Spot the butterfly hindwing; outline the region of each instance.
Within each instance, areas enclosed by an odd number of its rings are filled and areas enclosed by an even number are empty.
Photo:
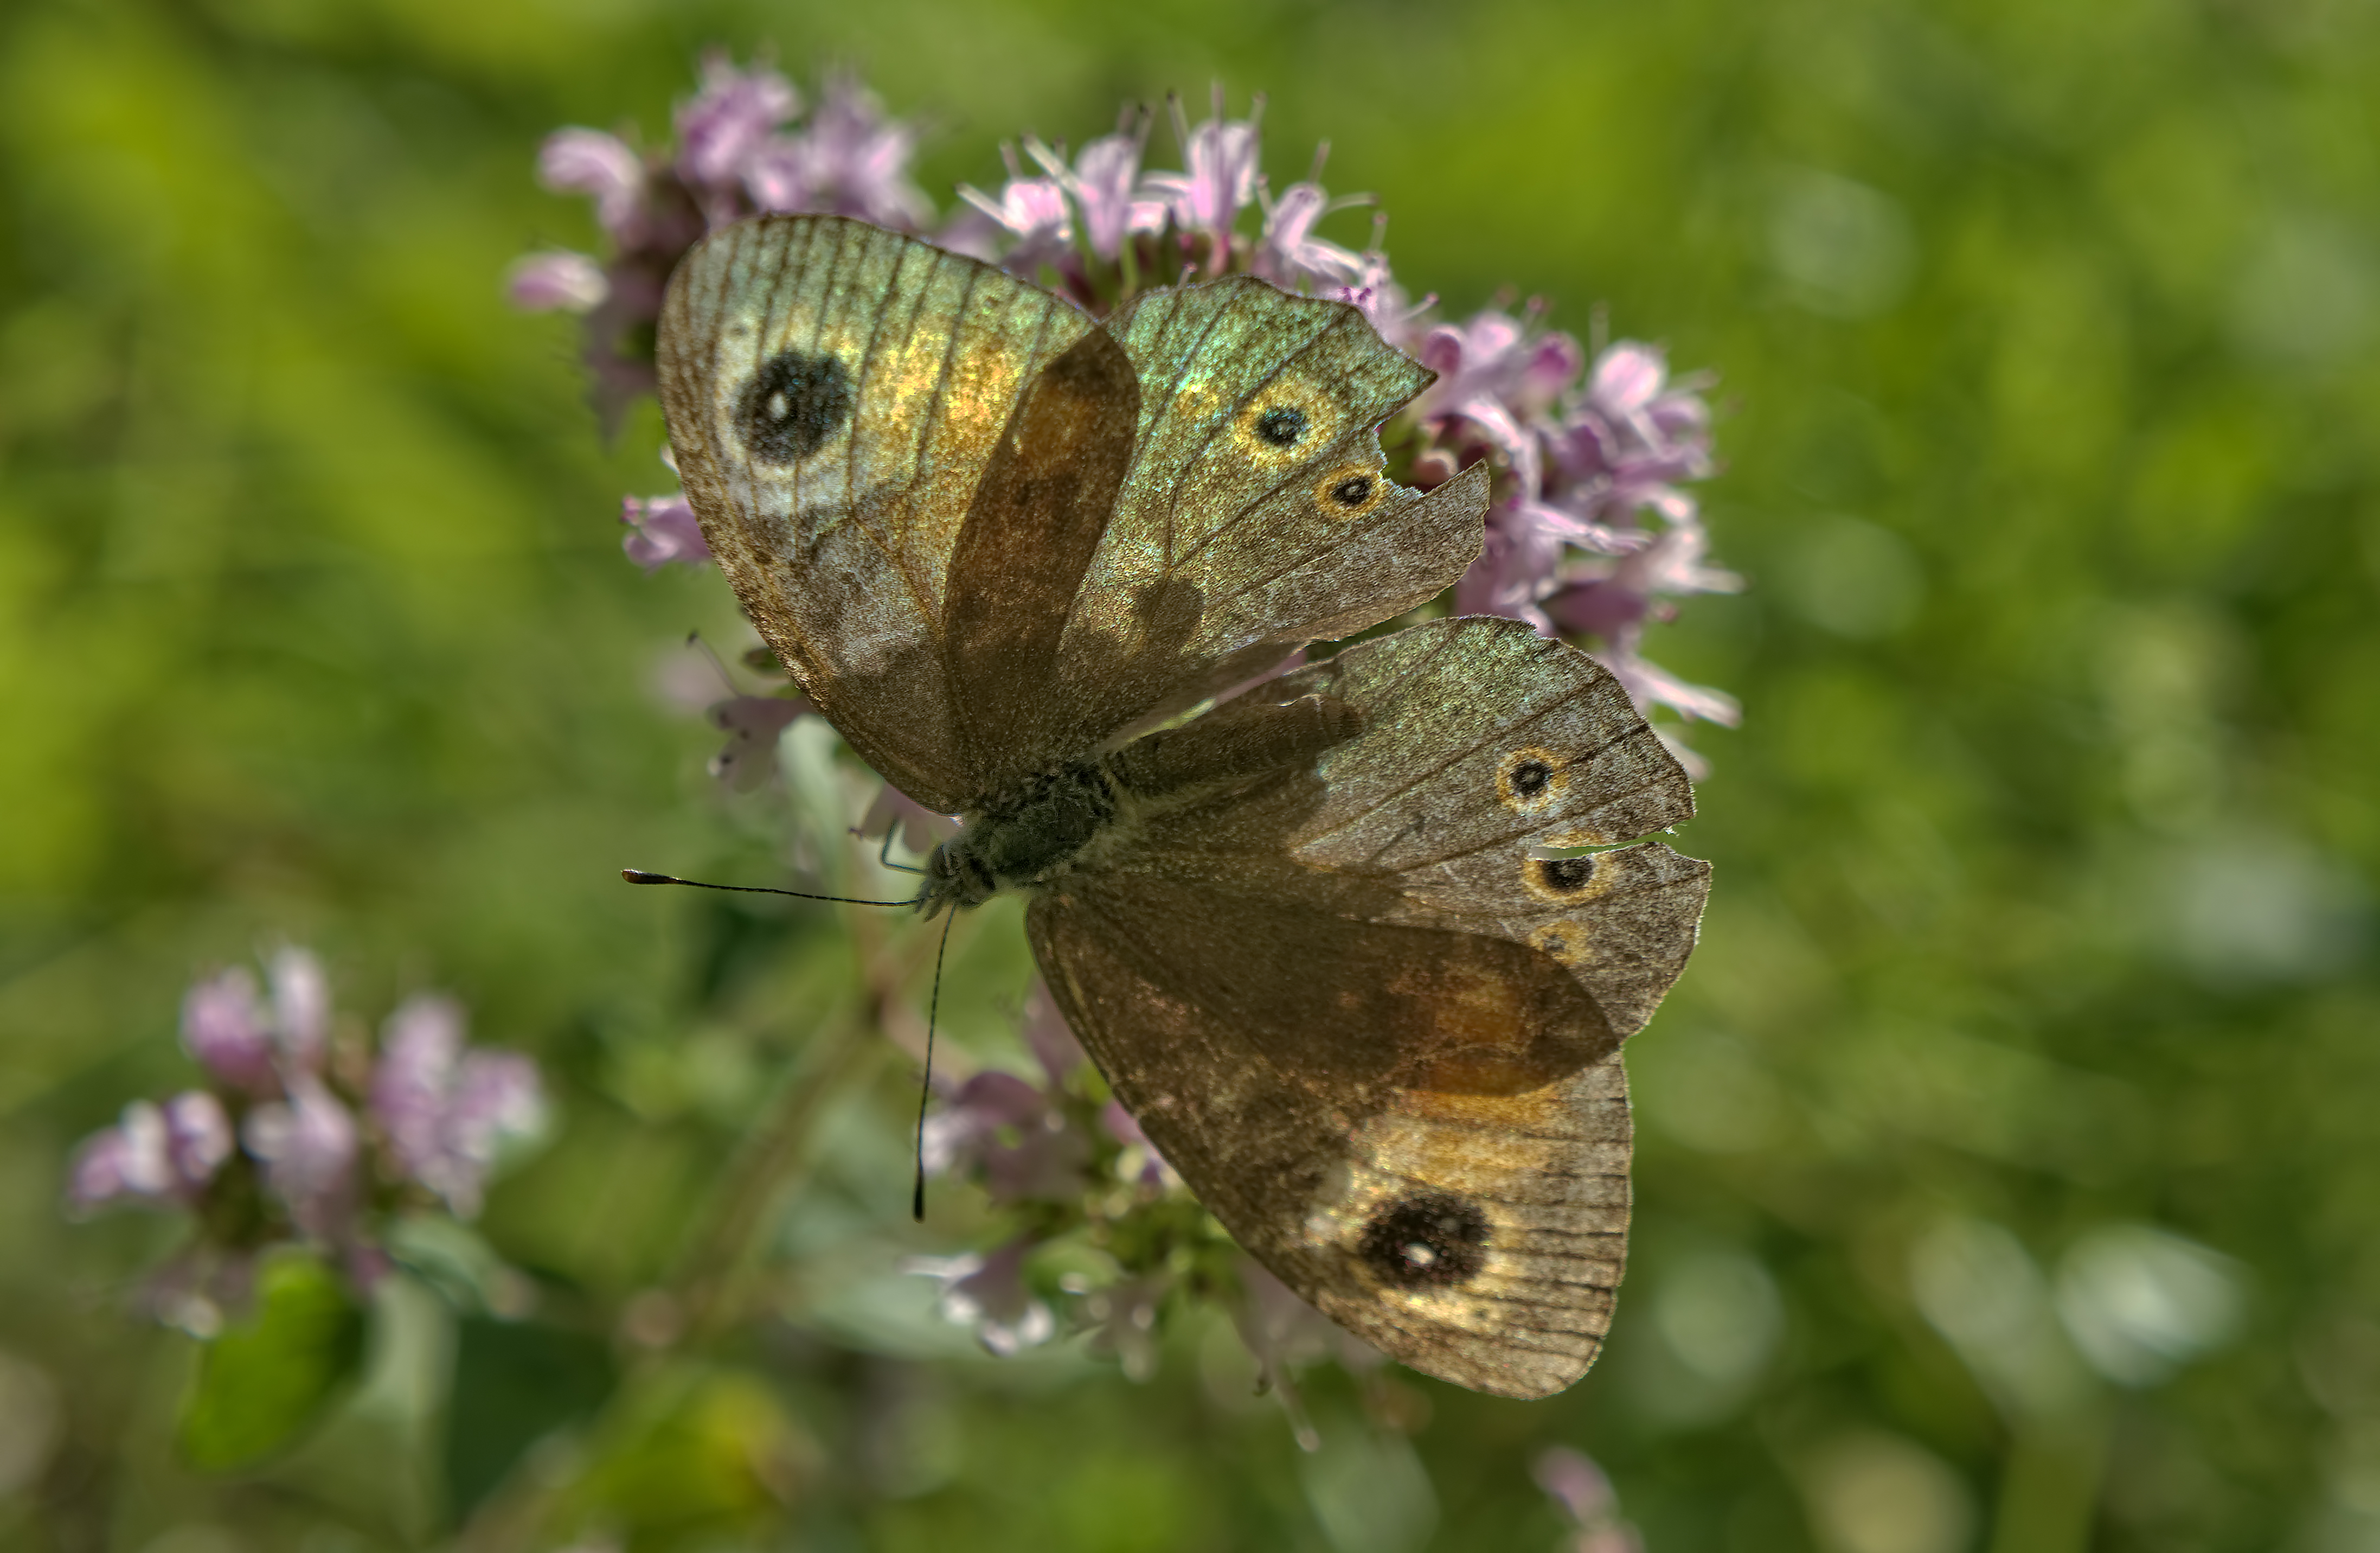
[[[1640,1027],[1690,951],[1708,868],[1650,842],[1593,854],[1583,869],[1531,854],[1550,838],[1616,840],[1687,817],[1684,777],[1600,666],[1509,620],[1439,621],[1359,645],[1119,753],[1111,767],[1143,808],[1102,871],[1062,880],[1029,913],[1038,955],[1077,1031],[1153,1141],[1240,1241],[1316,1305],[1405,1363],[1463,1384],[1508,1395],[1543,1395],[1577,1378],[1597,1352],[1624,1257],[1629,1130],[1619,1042]],[[1531,752],[1548,771],[1514,802],[1513,752]],[[1286,758],[1269,774],[1247,752],[1269,747]]]
[[[1322,868],[1394,873],[1404,900],[1395,920],[1463,927],[1529,942],[1563,962],[1587,986],[1622,1036],[1641,1028],[1685,964],[1707,890],[1709,866],[1654,842],[1568,857],[1533,856],[1541,850],[1618,843],[1666,830],[1693,817],[1692,789],[1682,768],[1639,715],[1615,679],[1591,657],[1509,619],[1479,618],[1429,622],[1354,648],[1265,688],[1270,699],[1320,693],[1360,712],[1367,732],[1320,757],[1325,798],[1292,834],[1288,850],[1297,861]]]
[[[1027,929],[1059,1007],[1152,1143],[1243,1246],[1308,1301],[1393,1357],[1440,1378],[1508,1396],[1548,1395],[1585,1371],[1605,1330],[1625,1246],[1627,1119],[1615,1046],[1592,1001],[1559,966],[1522,946],[1486,936],[1352,920],[1302,901],[1168,878],[1074,880],[1033,901]],[[1434,1233],[1417,1217],[1453,1226]]]

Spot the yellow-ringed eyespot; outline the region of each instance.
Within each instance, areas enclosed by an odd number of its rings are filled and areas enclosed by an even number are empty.
[[[1278,467],[1308,458],[1335,440],[1342,430],[1343,415],[1336,403],[1320,388],[1301,376],[1285,372],[1258,390],[1239,410],[1232,424],[1233,441],[1243,455],[1262,467]]]
[[[1336,519],[1350,519],[1366,514],[1379,505],[1390,487],[1378,467],[1351,463],[1339,466],[1320,477],[1312,488],[1316,505],[1324,515]]]
[[[1524,887],[1537,899],[1556,902],[1576,902],[1596,890],[1597,859],[1593,855],[1524,859],[1521,864]]]
[[[1535,813],[1551,805],[1568,784],[1568,770],[1559,752],[1539,747],[1525,746],[1508,752],[1500,764],[1496,779],[1499,799],[1506,807],[1521,813]]]

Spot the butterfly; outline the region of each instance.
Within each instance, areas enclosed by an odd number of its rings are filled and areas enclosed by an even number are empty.
[[[1348,638],[1439,594],[1480,554],[1489,472],[1479,465],[1422,495],[1390,481],[1376,429],[1434,377],[1382,341],[1359,309],[1239,276],[1139,294],[1104,320],[1000,269],[846,217],[759,217],[712,233],[680,263],[669,286],[656,342],[666,424],[689,502],[747,616],[849,745],[902,791],[965,825],[928,860],[923,905],[954,910],[1021,890],[1031,948],[1064,1018],[1153,1144],[1245,1251],[1322,1312],[1408,1366],[1487,1393],[1544,1397],[1579,1378],[1600,1348],[1624,1262],[1631,1131],[1620,1043],[1645,1024],[1694,947],[1709,867],[1647,838],[1692,815],[1689,782],[1606,668],[1510,619],[1442,618],[1368,640],[1228,697],[1313,642]]]

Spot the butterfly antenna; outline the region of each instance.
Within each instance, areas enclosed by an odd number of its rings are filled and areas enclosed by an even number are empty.
[[[929,999],[929,1011],[916,1139],[916,1170],[913,1191],[913,1220],[922,1222],[924,1216],[926,1172],[923,1153],[924,1136],[930,1089],[931,1064],[938,1011],[940,984],[947,942],[957,914],[954,911],[945,921],[945,927],[938,946],[932,991]]]
[[[902,900],[875,900],[796,891],[767,887],[745,887],[688,880],[666,874],[634,869],[622,869],[622,878],[632,885],[673,885],[738,893],[764,893],[798,899],[868,906],[906,907],[918,905],[926,897],[922,896]]]

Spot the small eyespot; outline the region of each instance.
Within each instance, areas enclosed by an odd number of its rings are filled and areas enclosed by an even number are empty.
[[[1255,428],[1257,435],[1272,446],[1284,448],[1293,446],[1306,430],[1308,419],[1304,410],[1293,406],[1277,406],[1262,412],[1257,420]]]
[[[1579,922],[1559,921],[1545,924],[1530,933],[1527,943],[1565,966],[1575,966],[1589,958],[1590,942],[1587,931]]]
[[[1529,875],[1528,882],[1534,893],[1557,899],[1574,897],[1585,891],[1594,878],[1596,864],[1593,856],[1530,859],[1524,864]]]
[[[1278,469],[1294,463],[1330,445],[1343,431],[1344,413],[1331,397],[1300,373],[1287,371],[1265,385],[1254,398],[1240,404],[1231,426],[1238,454],[1263,468]]]
[[[1484,1266],[1491,1226],[1476,1203],[1447,1192],[1423,1192],[1379,1207],[1366,1223],[1357,1244],[1357,1254],[1373,1274],[1390,1286],[1404,1289],[1447,1288],[1471,1281]]]
[[[1498,797],[1507,807],[1523,813],[1548,806],[1567,785],[1568,772],[1559,752],[1537,747],[1525,747],[1509,752],[1500,764],[1497,776]]]
[[[1338,466],[1322,474],[1312,487],[1314,501],[1324,516],[1342,520],[1364,515],[1378,506],[1390,488],[1375,465],[1350,463]]]

